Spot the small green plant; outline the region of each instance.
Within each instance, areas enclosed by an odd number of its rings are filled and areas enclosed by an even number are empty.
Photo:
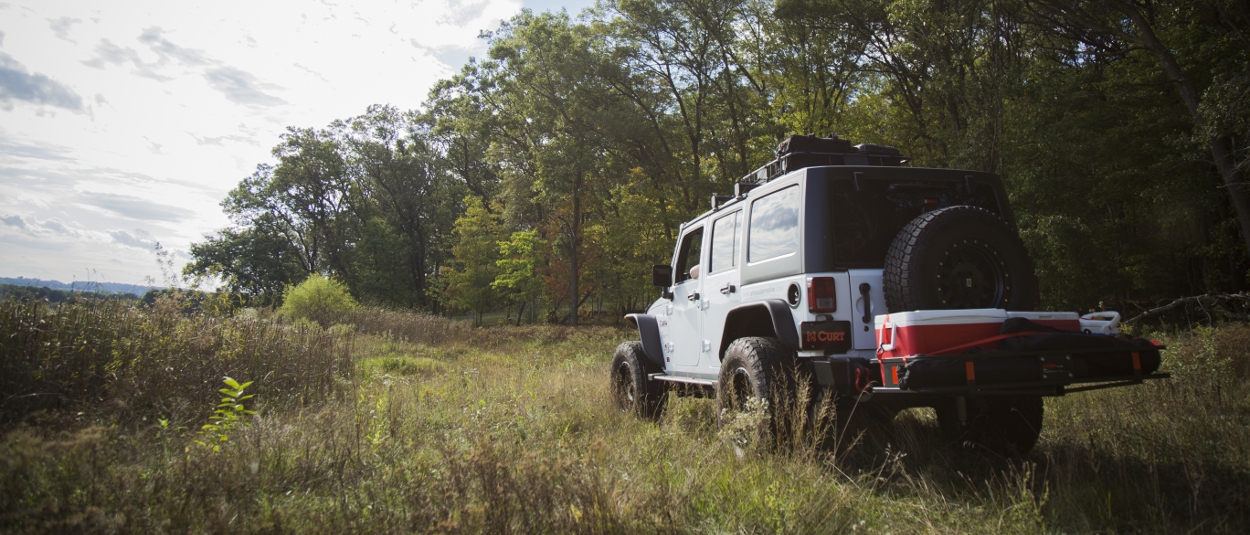
[[[198,444],[210,448],[215,452],[221,452],[224,445],[228,442],[230,433],[240,424],[247,426],[248,422],[241,419],[243,415],[256,415],[254,411],[246,409],[244,401],[253,397],[253,395],[244,395],[244,390],[253,383],[251,382],[241,384],[228,376],[222,381],[228,386],[218,390],[227,396],[218,404],[210,423],[203,426],[200,434],[206,437],[204,441],[196,440]]]

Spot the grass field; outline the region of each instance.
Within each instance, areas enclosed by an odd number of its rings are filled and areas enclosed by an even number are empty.
[[[774,453],[746,446],[718,432],[710,400],[677,398],[657,423],[617,413],[608,403],[606,367],[614,347],[631,333],[608,328],[512,327],[472,328],[445,320],[378,311],[353,317],[354,326],[327,329],[252,315],[234,318],[182,317],[172,308],[139,311],[115,305],[71,305],[49,312],[11,302],[0,306],[0,382],[4,386],[0,459],[0,530],[7,533],[222,532],[759,533],[1250,532],[1250,329],[1240,323],[1169,336],[1163,369],[1175,375],[1168,381],[1047,400],[1046,428],[1036,449],[1022,459],[986,458],[940,447],[932,415],[916,409],[835,448],[795,447]],[[250,384],[243,404],[254,416],[230,406],[233,420],[216,413],[225,375]]]

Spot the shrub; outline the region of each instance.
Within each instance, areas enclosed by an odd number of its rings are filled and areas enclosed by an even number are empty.
[[[342,322],[338,321],[358,306],[347,290],[346,285],[318,274],[312,274],[303,282],[296,286],[288,286],[284,292],[284,303],[281,310],[285,314],[296,319],[307,319],[326,326]]]

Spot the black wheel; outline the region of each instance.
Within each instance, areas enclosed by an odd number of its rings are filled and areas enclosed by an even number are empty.
[[[727,349],[720,370],[716,392],[716,407],[718,426],[723,427],[748,410],[761,406],[752,404],[765,401],[763,417],[754,431],[759,439],[775,439],[778,431],[786,427],[773,416],[780,414],[791,414],[795,408],[795,367],[794,354],[774,338],[748,337],[735,340]]]
[[[878,426],[890,424],[894,420],[898,413],[898,409],[879,402],[871,401],[865,403],[855,404],[848,404],[845,409],[848,418],[855,418],[862,419],[866,422]]]
[[[817,444],[823,449],[839,447],[844,451],[855,444],[860,438],[861,434],[871,434],[888,428],[899,411],[896,407],[876,401],[856,402],[855,397],[845,397],[837,399],[827,400],[831,393],[829,389],[821,389],[809,405],[809,419],[811,427],[817,435]]]
[[[666,394],[665,389],[659,381],[650,380],[647,374],[659,371],[646,357],[640,341],[630,341],[620,344],[616,350],[610,367],[611,393],[614,405],[623,411],[648,419],[657,418],[662,412]]]
[[[959,418],[958,400],[954,398],[941,402],[935,409],[939,426],[945,438],[955,445],[980,449],[1006,456],[1023,455],[1032,449],[1040,436],[1044,416],[1043,399],[1039,396],[984,396],[965,398],[966,421],[962,423]]]
[[[952,206],[918,216],[906,225],[893,240],[886,256],[883,283],[887,309],[900,312],[914,310],[996,308],[1015,310],[1033,310],[1037,304],[1037,285],[1033,265],[1019,236],[1005,221],[987,210],[972,206]]]

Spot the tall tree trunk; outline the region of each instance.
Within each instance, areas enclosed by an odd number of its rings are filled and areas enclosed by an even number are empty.
[[[426,250],[425,245],[426,241],[423,232],[416,232],[416,238],[413,258],[410,260],[412,269],[415,276],[416,290],[417,295],[413,305],[422,310],[426,310],[427,303],[426,298]]]
[[[569,325],[574,327],[578,326],[577,310],[580,303],[577,298],[579,291],[579,264],[578,253],[580,237],[580,190],[582,182],[582,173],[579,169],[575,174],[572,194],[573,198],[573,204],[571,220],[571,238],[569,242],[570,262],[570,293],[571,297],[569,312]]]

